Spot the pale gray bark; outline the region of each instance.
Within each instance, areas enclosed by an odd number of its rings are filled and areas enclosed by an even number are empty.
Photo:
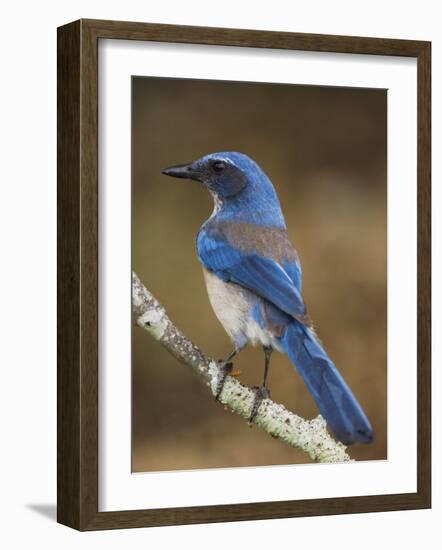
[[[215,397],[218,380],[222,374],[216,361],[205,356],[193,343],[189,341],[171,321],[163,307],[144,286],[137,275],[133,273],[132,299],[136,325],[143,328],[183,364],[189,366],[200,378]],[[343,444],[334,440],[327,432],[325,420],[319,415],[311,420],[305,420],[269,399],[263,399],[254,420],[255,425],[261,428],[271,435],[304,452],[315,462],[347,462],[351,460]],[[253,390],[243,385],[232,376],[227,376],[219,400],[224,407],[248,420],[250,416],[254,398]]]

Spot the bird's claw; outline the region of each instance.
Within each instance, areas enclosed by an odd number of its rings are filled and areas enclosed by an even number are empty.
[[[218,378],[217,382],[215,395],[215,399],[219,401],[220,396],[223,389],[226,378],[232,371],[233,367],[233,363],[229,362],[219,361],[218,367],[220,372],[220,376]]]
[[[252,408],[248,422],[252,424],[254,421],[258,412],[261,402],[265,399],[270,398],[270,392],[268,388],[264,386],[255,386],[252,388],[255,394],[254,400]]]

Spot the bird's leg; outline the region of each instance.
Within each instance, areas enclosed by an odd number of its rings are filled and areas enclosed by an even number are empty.
[[[221,372],[218,380],[216,388],[215,399],[218,400],[223,389],[226,378],[232,371],[233,365],[231,361],[243,348],[243,347],[237,347],[229,354],[227,358],[218,362],[218,367]]]
[[[263,384],[261,387],[255,386],[253,389],[255,393],[255,398],[253,404],[251,413],[249,419],[249,423],[252,423],[254,420],[258,411],[260,405],[263,399],[270,398],[270,391],[267,385],[268,372],[269,372],[270,359],[273,349],[271,346],[263,346],[265,357],[264,373]]]
[[[270,346],[264,346],[263,348],[265,356],[265,363],[264,372],[263,387],[268,393],[269,397],[270,396],[270,392],[267,386],[267,380],[269,369],[271,355],[274,349]]]

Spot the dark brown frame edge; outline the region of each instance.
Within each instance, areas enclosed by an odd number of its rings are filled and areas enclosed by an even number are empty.
[[[58,29],[58,268],[58,395],[57,516],[59,522],[80,530],[107,529],[352,513],[429,508],[431,504],[431,404],[430,341],[431,305],[430,256],[431,82],[431,42],[277,32],[91,20],[79,20]],[[98,512],[98,256],[97,119],[98,97],[97,65],[98,40],[103,38],[315,51],[416,57],[418,65],[418,387],[418,426],[417,493],[290,501],[109,512]]]

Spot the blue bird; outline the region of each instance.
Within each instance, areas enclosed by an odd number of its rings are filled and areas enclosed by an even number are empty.
[[[297,252],[289,240],[278,197],[270,180],[257,163],[244,154],[236,152],[220,152],[207,155],[193,163],[175,166],[162,170],[165,175],[196,180],[208,189],[214,200],[214,212],[202,226],[197,237],[197,253],[203,268],[209,299],[216,315],[233,342],[234,350],[222,363],[225,374],[216,394],[219,398],[224,380],[231,368],[231,360],[249,343],[262,346],[265,354],[264,378],[262,387],[255,388],[256,396],[250,420],[255,417],[261,400],[270,396],[267,381],[271,353],[275,349],[288,355],[291,361],[304,380],[328,426],[338,439],[346,444],[357,442],[370,443],[374,438],[370,423],[357,400],[323,347],[314,331],[301,294],[302,282],[301,266]]]

